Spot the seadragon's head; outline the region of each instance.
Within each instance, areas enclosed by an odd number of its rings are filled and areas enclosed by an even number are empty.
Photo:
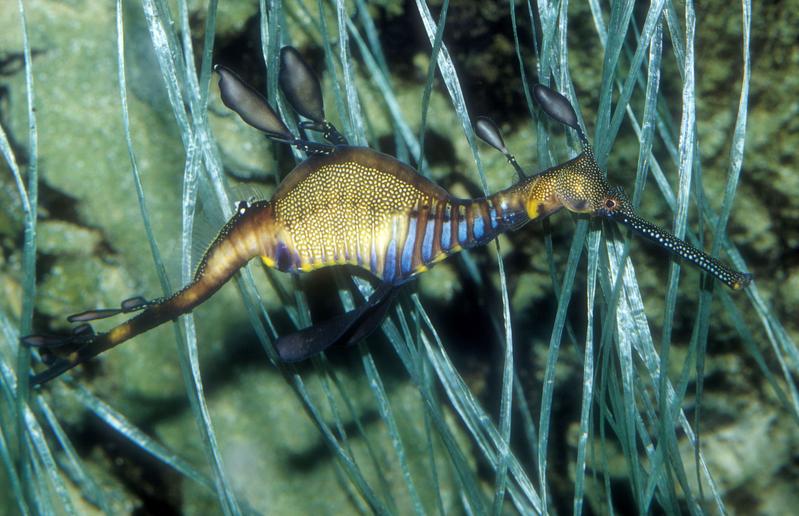
[[[656,225],[639,216],[621,187],[609,185],[597,163],[590,145],[580,127],[574,109],[566,98],[553,90],[537,84],[534,89],[534,97],[548,115],[554,119],[576,130],[583,145],[583,152],[575,158],[548,171],[550,181],[559,202],[571,211],[609,219],[626,227],[670,253],[704,270],[734,290],[745,288],[752,280],[751,274],[735,270]]]

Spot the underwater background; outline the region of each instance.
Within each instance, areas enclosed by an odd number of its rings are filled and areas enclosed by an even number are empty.
[[[799,391],[799,318],[799,177],[796,173],[799,5],[743,2],[397,2],[387,1],[221,2],[0,0],[0,287],[0,514],[475,513],[789,513],[799,502]],[[753,286],[742,293],[708,285],[697,271],[607,223],[561,213],[443,262],[406,288],[384,329],[360,344],[294,366],[274,365],[273,339],[351,307],[349,274],[332,268],[295,278],[253,264],[189,317],[157,328],[36,390],[19,381],[38,360],[17,343],[21,334],[69,331],[65,315],[94,307],[115,306],[133,294],[156,298],[185,284],[198,257],[240,199],[267,198],[299,158],[241,123],[221,102],[210,65],[225,64],[276,102],[277,52],[286,43],[296,46],[321,77],[327,114],[349,138],[409,162],[457,196],[476,196],[512,185],[516,174],[501,155],[475,142],[470,120],[486,114],[499,123],[507,145],[528,172],[573,158],[578,144],[530,103],[529,88],[541,80],[575,100],[609,179],[639,200],[642,214],[755,275]],[[280,99],[283,116],[297,123]]]

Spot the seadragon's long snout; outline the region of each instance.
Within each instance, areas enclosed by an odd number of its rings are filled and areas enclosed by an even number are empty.
[[[694,265],[700,269],[708,273],[734,290],[740,290],[749,285],[753,278],[752,274],[735,270],[701,250],[678,238],[668,231],[640,217],[632,207],[621,189],[614,186],[610,191],[603,204],[594,214],[605,217],[631,229],[636,233],[670,253]]]

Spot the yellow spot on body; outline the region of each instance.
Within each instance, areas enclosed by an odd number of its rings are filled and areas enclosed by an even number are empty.
[[[112,342],[121,342],[127,339],[129,335],[131,328],[129,324],[121,324],[109,331],[108,339]]]
[[[271,257],[265,256],[261,256],[261,259],[265,266],[269,267],[270,268],[275,268],[276,266],[276,262]]]

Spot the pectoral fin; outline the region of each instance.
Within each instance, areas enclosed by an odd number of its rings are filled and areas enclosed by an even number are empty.
[[[370,334],[381,324],[397,292],[397,288],[389,284],[382,284],[372,295],[367,302],[349,312],[288,335],[280,337],[275,343],[276,348],[281,359],[285,362],[291,363],[305,360],[335,344],[353,344],[365,338]]]

